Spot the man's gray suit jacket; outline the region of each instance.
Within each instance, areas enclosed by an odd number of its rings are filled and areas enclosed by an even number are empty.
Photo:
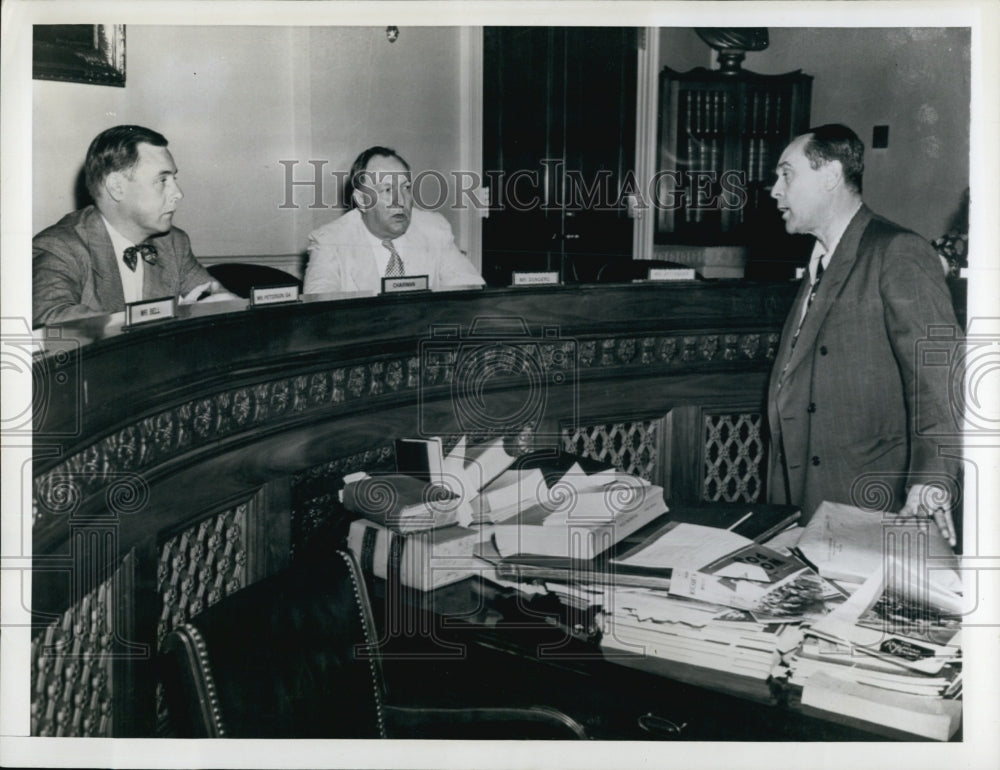
[[[959,349],[962,338],[939,259],[930,245],[919,236],[875,215],[863,205],[849,224],[829,262],[812,305],[807,312],[793,350],[791,343],[809,287],[807,276],[785,324],[769,386],[768,399],[770,442],[768,493],[770,501],[800,505],[806,522],[822,500],[841,502],[875,510],[899,510],[911,484],[942,482],[957,500],[955,485],[959,474],[960,422],[956,407],[962,382]]]
[[[92,205],[67,215],[57,223],[36,235],[33,240],[33,326],[38,326],[66,321],[82,317],[118,312],[124,309],[125,299],[111,239],[99,211]],[[147,299],[185,294],[199,285],[212,280],[210,274],[195,259],[186,232],[172,227],[168,232],[150,239],[157,249],[156,263],[144,265],[143,297]]]

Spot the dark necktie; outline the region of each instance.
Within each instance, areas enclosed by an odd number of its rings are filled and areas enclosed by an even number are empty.
[[[386,271],[386,277],[400,277],[405,274],[402,260],[390,239],[386,239],[381,242],[383,246],[389,251],[391,255]]]
[[[123,260],[128,268],[134,272],[136,268],[139,256],[148,264],[156,264],[157,258],[157,252],[156,248],[152,243],[144,242],[140,244],[126,248],[123,253]]]

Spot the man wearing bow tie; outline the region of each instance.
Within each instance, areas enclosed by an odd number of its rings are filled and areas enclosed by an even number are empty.
[[[83,317],[123,311],[126,303],[175,295],[183,303],[214,295],[218,298],[232,298],[194,258],[187,234],[172,225],[172,217],[183,195],[176,179],[177,170],[163,135],[141,126],[125,125],[107,129],[95,138],[88,149],[85,165],[86,185],[95,203],[68,215],[33,238],[33,326],[41,326]]]
[[[770,447],[768,492],[771,501],[799,505],[806,521],[823,500],[934,520],[945,539],[957,544],[952,507],[958,500],[960,429],[955,403],[962,385],[961,372],[950,364],[960,360],[961,336],[939,258],[923,238],[874,214],[861,200],[864,145],[851,129],[838,124],[820,126],[793,140],[781,155],[772,192],[788,232],[813,235],[816,240],[808,271],[783,330],[768,392]]]
[[[430,290],[452,287],[478,287],[484,283],[480,273],[456,246],[450,224],[441,214],[414,208],[410,168],[406,161],[390,148],[374,146],[361,153],[355,161],[346,184],[345,198],[350,210],[334,221],[312,232],[308,239],[308,263],[304,278],[304,293],[311,294],[342,292],[380,292],[382,278],[427,275]]]

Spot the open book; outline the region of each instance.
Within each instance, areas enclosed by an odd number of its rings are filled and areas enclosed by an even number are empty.
[[[452,494],[465,500],[472,500],[488,485],[514,463],[516,457],[507,451],[502,438],[471,446],[463,435],[446,456],[443,451],[443,443],[441,437],[417,438],[400,438],[395,441],[396,467],[398,474],[410,476],[448,488]]]
[[[547,488],[542,471],[538,468],[512,468],[502,473],[482,490],[472,501],[474,520],[480,523],[498,523],[516,516],[520,511],[547,497]]]

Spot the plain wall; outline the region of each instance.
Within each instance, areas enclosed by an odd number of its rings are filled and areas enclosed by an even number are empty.
[[[743,68],[763,74],[778,74],[799,69],[813,76],[810,125],[838,122],[852,127],[866,144],[865,201],[876,211],[932,240],[946,232],[969,184],[970,56],[970,31],[966,28],[773,28],[769,28],[769,47],[763,51],[747,53]],[[716,68],[714,52],[690,29],[661,29],[661,65],[682,71],[699,66]],[[889,125],[889,146],[885,149],[870,149],[874,125]]]
[[[387,41],[384,27],[221,27],[128,25],[126,88],[33,81],[33,232],[37,232],[76,207],[76,186],[88,144],[101,130],[120,123],[136,123],[156,129],[168,138],[185,195],[174,222],[189,233],[197,256],[289,254],[303,251],[309,231],[337,217],[339,208],[313,209],[317,190],[311,186],[287,186],[289,171],[279,161],[297,161],[290,172],[296,181],[314,181],[313,160],[324,160],[321,202],[330,207],[342,198],[333,171],[347,171],[358,152],[373,144],[389,144],[409,160],[414,170],[435,169],[447,175],[460,168],[459,27],[404,28],[395,44]],[[457,215],[447,207],[440,210],[459,232]],[[426,189],[433,200],[436,189],[432,183]],[[293,207],[283,208],[290,191]]]
[[[392,147],[407,160],[419,183],[421,198],[429,208],[439,201],[441,191],[434,176],[420,173],[433,170],[442,174],[447,181],[453,180],[453,172],[461,168],[459,80],[460,76],[459,28],[406,27],[394,44],[387,43],[385,28],[343,28],[314,28],[309,35],[309,66],[312,79],[310,117],[313,157],[330,159],[330,168],[348,170],[359,151],[373,145]],[[458,233],[458,220],[448,203],[435,209],[451,220],[453,228]],[[329,213],[313,212],[314,227],[331,220]],[[342,199],[330,175],[330,202]],[[311,200],[312,192],[307,190],[304,198]]]
[[[125,88],[33,81],[33,229],[35,233],[75,208],[77,181],[88,143],[101,129],[120,123],[139,123],[159,130],[169,138],[185,197],[174,221],[190,233],[197,254],[205,256],[285,254],[303,251],[309,231],[337,216],[336,209],[310,209],[316,198],[313,187],[296,185],[291,195],[295,208],[281,208],[287,197],[285,160],[297,161],[292,173],[297,181],[313,180],[312,160],[325,160],[322,203],[330,206],[341,198],[332,171],[346,171],[357,152],[373,143],[388,144],[407,157],[415,171],[434,169],[446,174],[454,195],[453,171],[461,169],[460,27],[405,27],[395,43],[388,43],[383,27],[219,27],[130,25],[127,30],[127,83]],[[872,125],[890,125],[889,149],[868,151],[864,193],[872,208],[931,239],[944,232],[959,203],[969,176],[969,31],[964,29],[771,29],[769,49],[746,55],[745,68],[772,74],[800,68],[813,76],[812,123],[844,121],[870,143]],[[681,70],[714,64],[714,55],[690,28],[661,29],[661,64]],[[442,211],[460,235],[459,214],[447,206]],[[437,187],[431,179],[422,190],[432,200]]]

